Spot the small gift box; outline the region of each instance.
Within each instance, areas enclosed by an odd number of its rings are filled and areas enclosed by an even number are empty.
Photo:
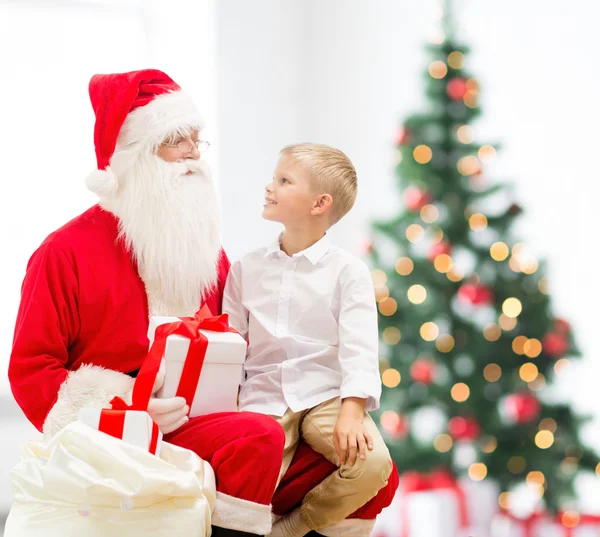
[[[227,314],[213,317],[207,308],[203,308],[193,317],[185,318],[151,316],[148,335],[151,343],[151,353],[154,346],[164,357],[166,366],[164,383],[155,396],[163,398],[180,396],[185,398],[190,408],[190,417],[219,412],[237,411],[237,400],[239,387],[242,377],[247,345],[245,340],[235,331],[229,327]]]
[[[422,474],[415,472],[408,472],[403,475],[401,481],[401,517],[403,530],[399,533],[403,537],[456,537],[469,525],[467,508],[465,495],[455,478],[448,472],[441,470],[426,474]]]
[[[146,411],[136,410],[125,410],[90,408],[82,408],[79,412],[78,420],[93,428],[143,449],[159,457],[162,437],[157,425]]]

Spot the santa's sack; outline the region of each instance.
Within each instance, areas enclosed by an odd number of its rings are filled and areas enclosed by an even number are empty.
[[[141,448],[93,429],[80,422],[74,422],[62,430],[50,440],[29,442],[23,449],[21,461],[11,472],[14,501],[6,523],[4,537],[205,537],[210,534],[211,515],[215,502],[216,493],[214,473],[210,465],[188,450],[163,442],[159,458]]]

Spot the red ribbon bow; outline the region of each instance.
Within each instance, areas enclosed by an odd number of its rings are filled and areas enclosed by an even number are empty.
[[[544,515],[541,513],[536,512],[531,514],[526,518],[520,518],[514,515],[508,511],[504,511],[503,515],[515,522],[519,524],[524,533],[524,537],[533,537],[533,532],[535,525],[539,523],[539,521],[543,519]]]
[[[417,472],[407,472],[402,475],[401,483],[404,494],[407,495],[411,493],[444,489],[452,491],[456,496],[458,503],[460,526],[463,528],[468,526],[468,511],[464,492],[461,490],[454,476],[450,471],[443,469],[435,470],[428,474]],[[403,506],[403,513],[404,537],[409,537],[408,510],[408,504],[405,498],[402,504]]]

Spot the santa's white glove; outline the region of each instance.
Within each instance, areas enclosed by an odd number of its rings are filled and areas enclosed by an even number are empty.
[[[147,410],[152,419],[156,422],[160,430],[163,434],[167,434],[176,430],[189,420],[188,416],[189,408],[184,398],[180,397],[161,399],[151,397]]]

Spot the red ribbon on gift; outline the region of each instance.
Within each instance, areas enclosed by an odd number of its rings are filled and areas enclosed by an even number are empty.
[[[501,515],[506,517],[520,525],[524,533],[524,537],[533,537],[533,531],[535,526],[539,521],[543,519],[545,515],[542,513],[538,513],[536,512],[531,514],[526,518],[520,518],[514,515],[508,511],[504,511]]]
[[[98,429],[103,432],[119,439],[123,439],[126,412],[131,409],[121,400],[120,400],[126,408],[117,408],[122,405],[113,399],[111,402],[113,409],[102,409],[100,413],[100,417]],[[150,443],[148,449],[149,453],[156,454],[158,445],[159,433],[158,425],[152,420],[152,427]]]
[[[401,484],[404,494],[407,495],[411,493],[438,490],[449,490],[455,494],[458,502],[460,527],[464,528],[468,526],[469,520],[465,494],[460,488],[457,481],[452,473],[445,469],[439,469],[427,474],[416,472],[408,472],[404,473],[401,480]],[[404,527],[403,532],[404,537],[410,537],[408,521],[408,505],[406,501],[403,501],[403,523]]]
[[[575,529],[580,526],[587,525],[591,525],[600,526],[600,515],[582,514],[578,514],[579,518],[574,525],[565,525],[565,518],[568,518],[568,513],[559,512],[556,517],[558,523],[564,527],[565,531],[564,537],[574,537],[575,533]]]

